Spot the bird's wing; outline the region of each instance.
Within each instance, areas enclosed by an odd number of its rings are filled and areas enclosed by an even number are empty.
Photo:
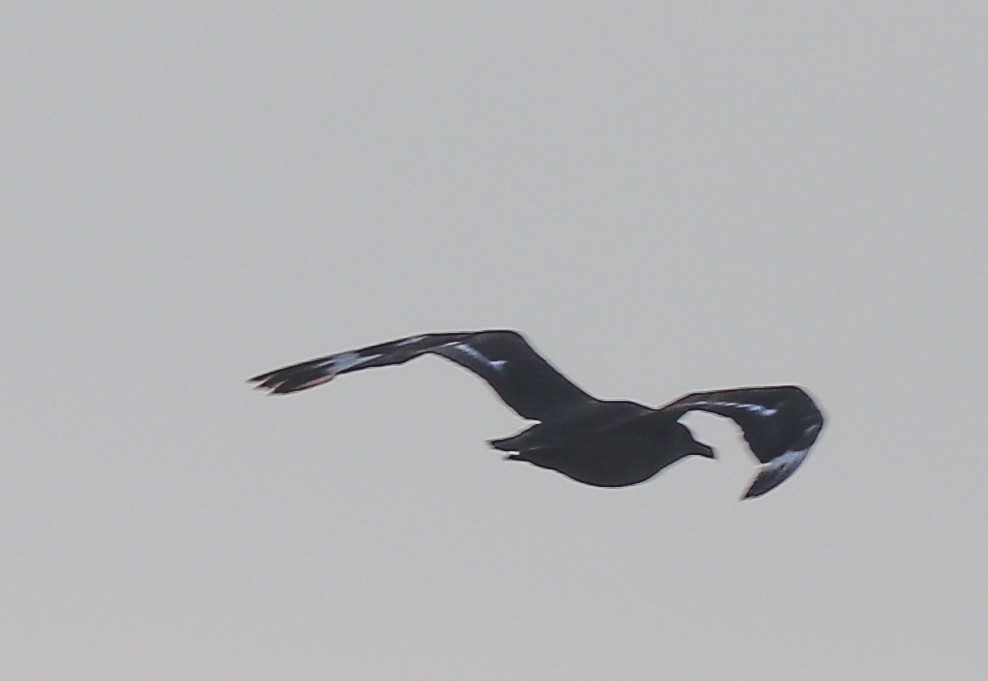
[[[355,350],[330,355],[285,367],[253,377],[249,381],[273,394],[295,392],[326,383],[338,375],[369,368],[401,364],[424,354],[432,353],[452,361],[469,370],[487,382],[507,405],[523,417],[535,420],[546,420],[557,416],[572,408],[595,400],[562,375],[534,350],[519,333],[505,329],[474,332],[436,333],[411,336]]]
[[[740,428],[752,452],[762,464],[755,479],[744,496],[748,498],[759,496],[773,489],[791,476],[804,460],[823,426],[824,418],[817,406],[807,393],[797,386],[771,386],[751,388],[739,388],[689,394],[662,408],[661,412],[681,414],[694,410],[710,412],[732,419]]]

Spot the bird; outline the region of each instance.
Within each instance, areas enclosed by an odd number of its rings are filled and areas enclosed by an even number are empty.
[[[507,453],[504,458],[551,470],[590,486],[616,488],[645,482],[673,463],[690,456],[716,459],[715,449],[696,440],[690,429],[678,420],[694,409],[732,419],[760,465],[742,500],[762,496],[789,478],[804,461],[824,425],[824,416],[808,393],[797,385],[742,387],[691,393],[656,408],[625,400],[601,400],[585,392],[556,369],[517,331],[495,329],[464,332],[424,333],[308,360],[254,376],[247,381],[270,394],[288,394],[316,387],[340,375],[371,368],[399,365],[429,353],[450,360],[486,381],[504,403],[524,419],[537,422],[514,435],[488,441],[489,447]]]

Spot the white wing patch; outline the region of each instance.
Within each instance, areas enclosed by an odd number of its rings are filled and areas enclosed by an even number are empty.
[[[465,343],[457,343],[450,344],[451,347],[461,351],[473,359],[492,368],[496,371],[501,372],[507,360],[494,360],[487,357],[477,349]]]
[[[293,387],[292,391],[303,390],[329,382],[342,372],[382,356],[377,354],[362,356],[356,350],[335,355],[321,362],[310,363],[309,367],[316,372],[310,379]]]
[[[704,403],[710,406],[716,406],[732,408],[738,408],[759,415],[768,417],[776,415],[780,411],[776,408],[768,407],[756,404],[719,401],[708,401]]]
[[[396,342],[394,347],[402,347],[408,345],[417,343],[423,340],[425,336],[418,335],[420,336],[413,336]]]
[[[327,369],[335,374],[342,372],[370,361],[381,356],[381,354],[361,355],[357,352],[346,352],[335,356],[328,362]]]
[[[809,447],[801,450],[788,450],[780,456],[768,463],[759,467],[756,477],[742,499],[760,496],[775,488],[791,476],[807,456],[809,451]]]
[[[757,475],[744,498],[759,496],[775,488],[791,476],[807,457],[813,443],[800,450],[790,449],[768,463],[759,467]],[[813,436],[821,429],[821,425],[812,425],[807,431],[808,436]]]
[[[799,450],[789,450],[769,463],[764,468],[781,474],[785,474],[786,477],[799,466],[808,454],[809,448]]]

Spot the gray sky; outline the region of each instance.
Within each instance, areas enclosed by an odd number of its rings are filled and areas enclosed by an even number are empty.
[[[0,28],[3,241],[0,251],[4,445],[0,478],[0,676],[16,680],[411,679],[982,679],[988,630],[985,448],[988,226],[988,11],[980,3],[528,3],[485,3],[87,3],[6,3]],[[790,382],[806,385],[828,413],[828,425],[802,470],[763,499],[738,503],[755,469],[732,424],[714,417],[690,416],[699,438],[718,448],[721,459],[685,461],[638,487],[600,491],[530,466],[505,463],[483,443],[523,426],[476,378],[435,358],[348,377],[318,390],[277,400],[249,391],[244,378],[289,362],[420,331],[517,327],[581,386],[599,396],[658,404],[697,389]]]

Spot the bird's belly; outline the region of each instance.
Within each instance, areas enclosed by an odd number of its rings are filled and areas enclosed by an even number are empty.
[[[559,448],[546,448],[521,452],[510,458],[527,461],[537,466],[557,471],[579,482],[598,487],[622,487],[645,482],[673,461],[666,460],[654,446],[647,448],[631,446],[625,441],[622,446],[605,442],[588,442],[583,444]]]

